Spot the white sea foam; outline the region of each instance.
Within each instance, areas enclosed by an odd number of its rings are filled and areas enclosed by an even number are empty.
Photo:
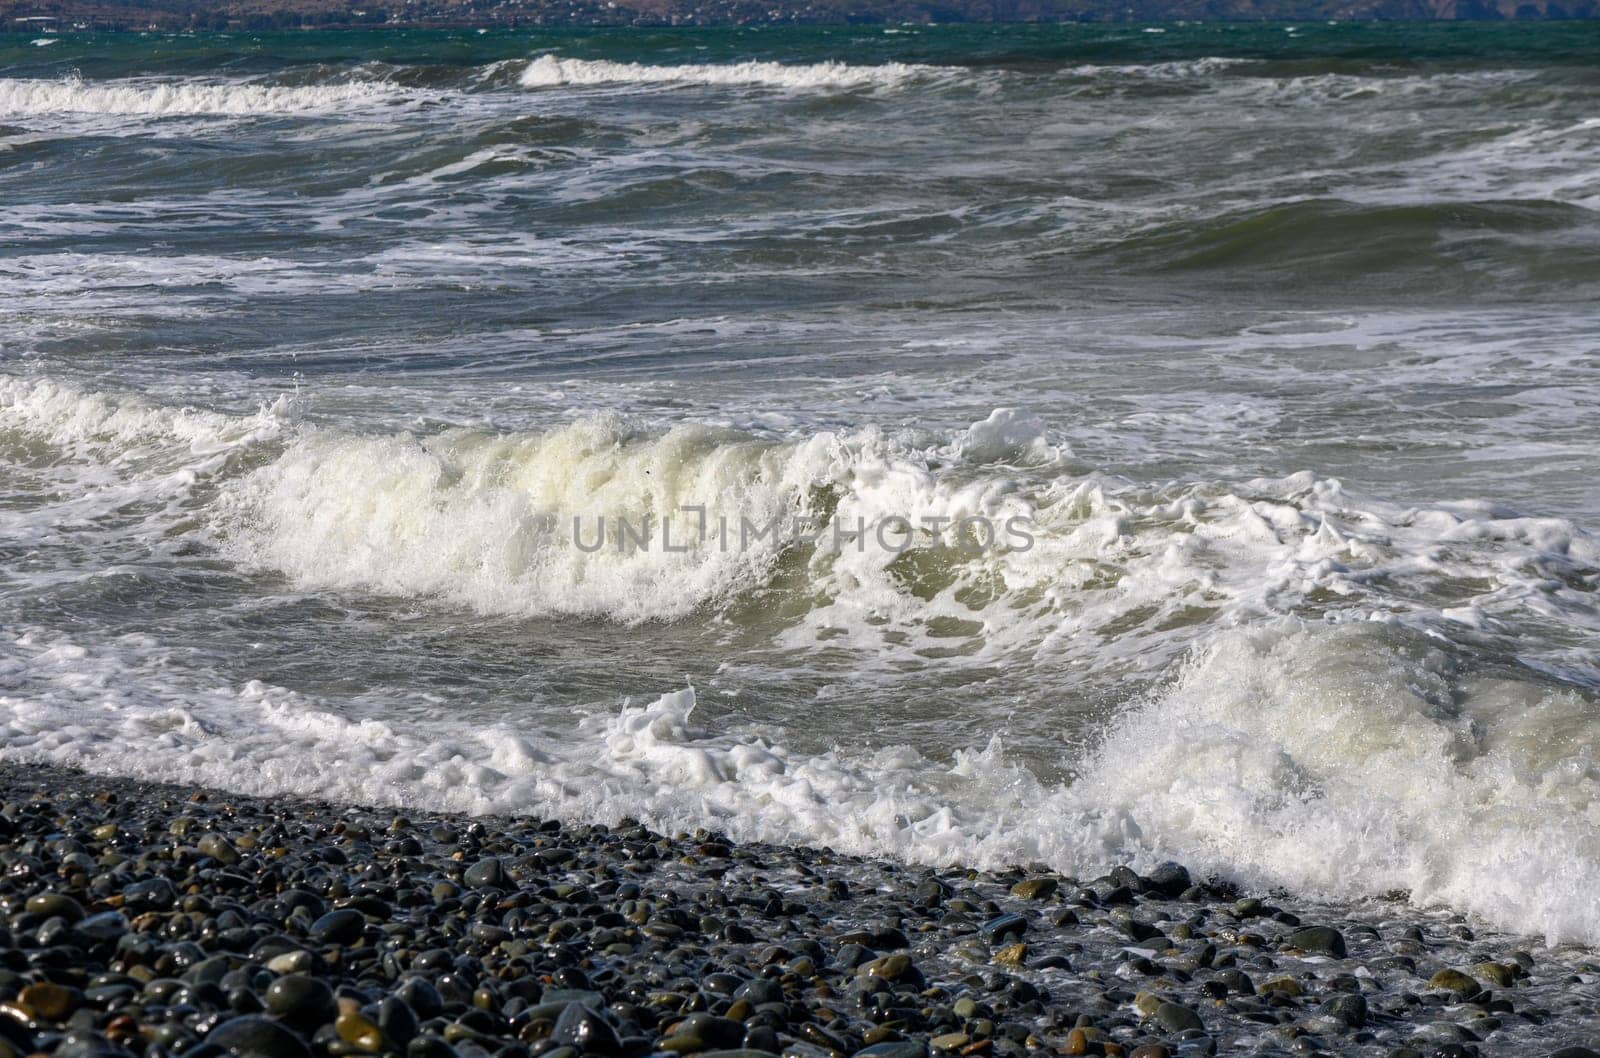
[[[393,97],[398,92],[394,86],[370,82],[301,86],[277,86],[242,83],[138,80],[94,82],[76,79],[46,80],[42,79],[0,78],[0,117],[69,114],[137,116],[201,115],[239,116],[322,112],[352,103],[369,102]]]
[[[279,458],[231,484],[215,518],[226,552],[246,563],[285,573],[301,586],[431,597],[487,613],[600,615],[627,621],[678,617],[747,593],[768,580],[783,549],[766,539],[741,549],[741,522],[763,526],[776,516],[830,514],[835,524],[865,531],[865,543],[796,547],[815,596],[783,637],[790,648],[824,639],[864,651],[863,665],[963,644],[976,664],[1024,653],[1101,664],[1115,657],[1157,666],[1184,650],[1204,626],[1336,604],[1341,611],[1362,607],[1429,630],[1462,622],[1486,629],[1542,621],[1537,601],[1550,589],[1574,605],[1543,631],[1550,650],[1569,649],[1600,626],[1592,605],[1550,581],[1596,560],[1594,543],[1567,523],[1466,505],[1447,510],[1390,509],[1348,497],[1338,483],[1303,474],[1222,491],[1210,484],[1149,491],[1036,463],[1049,448],[1023,418],[998,415],[948,445],[927,452],[871,430],[774,443],[695,426],[639,435],[613,419],[590,419],[550,432],[502,435],[459,430],[426,438],[309,433],[296,438]],[[911,544],[927,560],[907,566],[891,522],[948,526],[969,517],[1000,527],[1022,518],[1028,538],[966,553],[919,532]],[[574,517],[593,543],[599,519],[673,521],[683,551],[615,545],[592,554],[574,545]],[[732,535],[697,536],[701,508],[713,523],[725,516]]]
[[[509,268],[571,275],[579,271],[600,272],[616,269],[625,253],[632,261],[647,257],[644,250],[629,246],[606,248],[527,235],[491,242],[476,242],[447,238],[411,241],[371,254],[331,262],[294,256],[138,253],[18,253],[0,261],[0,296],[11,310],[47,313],[66,326],[83,326],[85,317],[101,319],[126,312],[140,319],[192,317],[213,311],[220,291],[247,296],[297,295],[335,290],[363,291],[437,285],[454,276],[464,283]],[[16,227],[31,227],[43,237],[61,237],[57,224],[23,222]],[[72,312],[60,312],[63,303],[71,303]]]
[[[1383,623],[1314,629],[1283,625],[1223,634],[1206,644],[1170,693],[1120,720],[1078,786],[1126,812],[1143,832],[1142,844],[1176,851],[1191,863],[1338,899],[1406,890],[1417,903],[1448,905],[1480,914],[1500,926],[1557,940],[1600,941],[1600,922],[1589,881],[1600,868],[1600,774],[1593,753],[1600,731],[1594,695],[1538,679],[1525,670],[1468,664],[1460,653]]]
[[[1058,457],[1058,451],[1048,443],[1046,425],[1037,415],[1015,408],[1000,408],[992,412],[988,418],[971,426],[958,444],[961,457],[976,462],[1048,462]]]
[[[1061,75],[1069,77],[1101,77],[1118,75],[1146,79],[1160,80],[1177,79],[1183,80],[1203,78],[1253,65],[1257,60],[1236,57],[1208,56],[1194,59],[1144,63],[1112,64],[1082,64],[1062,69]]]
[[[961,645],[975,664],[1025,656],[1100,664],[1119,658],[1157,667],[1188,648],[1203,629],[1289,613],[1376,614],[1448,636],[1465,627],[1509,652],[1527,653],[1526,635],[1537,632],[1540,658],[1582,670],[1583,640],[1600,632],[1600,612],[1576,575],[1600,567],[1597,542],[1569,522],[1469,503],[1411,509],[1347,494],[1339,482],[1304,473],[1281,479],[1145,487],[1065,466],[1041,421],[1004,408],[945,443],[933,445],[871,429],[771,440],[698,425],[646,431],[610,415],[580,419],[551,430],[505,433],[458,429],[427,435],[357,435],[330,429],[286,429],[287,406],[250,419],[155,409],[52,383],[11,380],[0,393],[10,429],[76,451],[86,474],[133,461],[193,477],[199,456],[271,446],[272,458],[219,480],[199,522],[212,543],[237,562],[286,575],[301,587],[415,596],[492,614],[604,616],[627,622],[673,618],[730,601],[768,582],[783,555],[802,564],[813,595],[782,634],[789,648],[824,640],[863,651],[863,664]],[[761,534],[773,519],[823,518],[860,538],[794,543]],[[948,527],[968,518],[1024,529],[963,550]],[[619,540],[618,520],[655,527],[647,547]],[[602,518],[613,527],[602,551],[592,547]],[[664,547],[661,525],[670,520],[674,550]],[[908,541],[896,527],[902,518],[918,530]]]
[[[701,427],[683,427],[657,437],[635,437],[617,420],[602,417],[543,434],[498,436],[462,431],[431,437],[353,438],[337,434],[311,434],[297,441],[280,458],[239,483],[226,506],[227,547],[239,559],[286,572],[304,585],[435,596],[488,612],[601,614],[624,620],[678,617],[761,576],[779,549],[770,540],[748,550],[696,547],[684,554],[655,547],[589,552],[577,546],[572,519],[578,519],[586,540],[596,540],[598,520],[626,519],[634,526],[676,518],[681,533],[695,523],[683,508],[718,506],[763,522],[792,508],[817,473],[813,466],[829,446],[825,438],[795,451]]]
[[[291,401],[284,397],[250,416],[231,416],[199,410],[158,408],[132,398],[119,398],[50,380],[0,377],[0,456],[12,477],[7,484],[20,489],[26,481],[27,503],[7,503],[0,513],[0,525],[8,539],[38,546],[61,541],[70,535],[103,532],[125,542],[128,535],[163,538],[182,515],[197,486],[215,479],[253,449],[276,440],[294,414]]]
[[[138,636],[95,648],[27,632],[8,644],[0,668],[10,692],[0,697],[0,759],[54,761],[102,772],[201,783],[244,792],[610,821],[626,815],[666,829],[713,825],[738,838],[824,845],[850,853],[992,867],[1040,860],[1079,873],[1122,859],[1146,865],[1168,855],[1257,885],[1282,884],[1316,896],[1346,899],[1405,889],[1419,905],[1449,904],[1506,928],[1559,940],[1600,941],[1590,882],[1600,865],[1600,778],[1591,751],[1600,731],[1593,700],[1570,690],[1474,671],[1420,637],[1384,624],[1321,628],[1292,624],[1216,636],[1169,692],[1122,718],[1072,782],[1049,785],[1008,759],[998,741],[937,762],[904,748],[804,756],[760,737],[715,732],[692,724],[693,691],[674,691],[647,705],[596,716],[558,737],[532,726],[345,720],[314,699],[264,684],[194,687],[173,678],[171,653]]]
[[[0,377],[0,430],[20,433],[45,442],[83,462],[104,462],[125,467],[143,455],[174,454],[207,459],[278,435],[291,402],[283,399],[252,417],[236,417],[204,410],[163,408],[129,397],[118,397],[45,378]]]
[[[750,61],[722,64],[651,65],[600,60],[564,58],[548,54],[531,61],[519,79],[524,87],[647,85],[719,85],[756,86],[794,90],[828,90],[891,87],[952,72],[935,67],[894,62],[877,65],[855,65],[835,61],[807,64],[789,64],[767,61]]]
[[[1073,472],[1041,423],[1006,408],[932,448],[869,430],[775,442],[698,426],[643,432],[614,419],[586,419],[546,432],[365,436],[296,425],[287,407],[239,417],[162,408],[45,381],[9,380],[0,391],[0,443],[24,453],[16,465],[117,485],[106,518],[154,495],[159,536],[204,541],[307,587],[400,595],[504,613],[599,613],[623,620],[682,617],[766,585],[781,550],[584,553],[555,538],[536,516],[546,510],[664,515],[701,502],[762,514],[821,506],[850,518],[1031,514],[1039,529],[1032,549],[900,562],[892,554],[816,548],[802,555],[809,609],[781,635],[793,646],[858,651],[864,681],[874,660],[952,642],[934,626],[966,621],[977,662],[1100,670],[1122,658],[1187,658],[1161,686],[1106,720],[1088,747],[1063,741],[1057,778],[992,742],[929,755],[896,744],[820,752],[792,748],[787,729],[691,722],[692,690],[570,722],[559,705],[537,701],[494,724],[453,718],[448,708],[353,719],[348,703],[197,668],[186,647],[149,638],[14,627],[0,649],[0,755],[256,792],[600,820],[632,815],[664,828],[717,825],[736,837],[807,843],[928,863],[1048,862],[1071,872],[1169,857],[1255,883],[1340,899],[1407,890],[1418,904],[1448,904],[1518,931],[1600,943],[1600,920],[1586,884],[1600,868],[1600,701],[1547,673],[1579,664],[1600,625],[1587,580],[1600,565],[1593,539],[1568,523],[1472,503],[1403,509],[1349,496],[1334,482],[1312,477],[1152,490]]]

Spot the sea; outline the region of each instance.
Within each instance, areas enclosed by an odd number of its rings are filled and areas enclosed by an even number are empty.
[[[1600,63],[1600,23],[1434,24],[1238,24],[30,33],[0,37],[0,758],[270,796],[689,829],[917,864],[1039,864],[1080,875],[1174,859],[1207,876],[1342,904],[1398,899],[1553,943],[1600,941]]]

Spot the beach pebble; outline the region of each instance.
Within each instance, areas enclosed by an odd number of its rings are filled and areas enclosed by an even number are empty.
[[[259,1016],[243,1016],[220,1023],[206,1035],[205,1041],[241,1058],[309,1058],[311,1053],[307,1045],[292,1031],[270,1018]]]
[[[1346,956],[1347,951],[1345,938],[1338,930],[1325,926],[1314,926],[1295,930],[1288,938],[1288,946],[1315,954],[1323,954],[1340,959]]]

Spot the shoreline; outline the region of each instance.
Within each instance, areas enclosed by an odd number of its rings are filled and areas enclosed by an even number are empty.
[[[199,788],[97,777],[52,766],[0,765],[0,858],[11,931],[0,986],[0,1035],[18,1055],[50,1052],[70,1058],[235,1054],[245,1058],[402,1054],[410,1058],[639,1058],[654,1053],[730,1058],[1042,1058],[1050,1055],[1369,1054],[1399,1058],[1510,1053],[1584,1058],[1600,1040],[1600,956],[1589,950],[1475,931],[1463,916],[1380,903],[1338,907],[1233,891],[1168,864],[1143,877],[1122,866],[1091,880],[1022,868],[993,872],[915,867],[810,849],[735,843],[711,833],[664,837],[636,825],[588,826],[238,796]]]

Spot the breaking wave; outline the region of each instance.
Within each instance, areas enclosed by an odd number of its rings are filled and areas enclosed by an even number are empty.
[[[722,85],[755,86],[794,90],[860,89],[897,86],[939,75],[948,75],[951,71],[935,67],[894,62],[877,65],[857,65],[834,61],[809,64],[788,64],[766,61],[749,61],[720,64],[650,65],[627,62],[565,58],[548,54],[531,61],[520,77],[520,84],[531,89],[562,86],[651,85]]]
[[[339,700],[212,671],[147,635],[106,638],[18,625],[0,650],[0,756],[260,793],[607,820],[630,815],[664,828],[716,825],[736,837],[811,844],[932,864],[1045,862],[1067,871],[1175,857],[1203,870],[1340,900],[1404,891],[1419,905],[1446,904],[1552,940],[1600,941],[1589,881],[1600,871],[1600,681],[1589,646],[1600,631],[1600,547],[1572,523],[1471,503],[1404,508],[1350,495],[1325,477],[1141,487],[1080,468],[1040,421],[1008,408],[934,444],[869,429],[772,440],[687,423],[662,432],[600,416],[541,431],[363,435],[302,423],[286,403],[241,416],[168,409],[46,380],[8,379],[0,389],[0,444],[12,465],[51,478],[50,498],[6,513],[8,534],[40,545],[102,527],[125,548],[130,520],[144,540],[185,539],[209,563],[221,558],[318,590],[389,595],[494,613],[585,614],[626,621],[736,620],[739,600],[792,581],[771,635],[794,650],[855,651],[863,669],[886,658],[1049,665],[1092,674],[1130,656],[1173,661],[1166,678],[1100,717],[1086,742],[1062,744],[1054,773],[1009,752],[1000,738],[933,755],[903,745],[806,751],[758,723],[692,722],[695,691],[648,688],[650,704],[595,711],[561,728],[556,706],[489,723],[401,711],[374,720],[344,716]],[[687,507],[718,504],[761,516],[799,512],[863,520],[1027,516],[1033,545],[966,553],[925,537],[901,552],[768,541],[753,549],[579,551],[540,515],[552,511],[666,516]]]
[[[807,844],[922,863],[996,867],[1033,861],[1084,874],[1121,859],[1146,866],[1170,856],[1254,885],[1283,885],[1325,899],[1358,899],[1403,891],[1418,906],[1449,905],[1509,929],[1558,941],[1600,942],[1591,882],[1600,865],[1600,775],[1591,748],[1600,737],[1594,696],[1538,680],[1484,671],[1425,638],[1384,623],[1323,629],[1290,621],[1254,630],[1218,633],[1196,656],[1170,690],[1113,721],[1072,781],[1049,783],[1009,758],[998,740],[933,761],[906,747],[806,755],[759,736],[695,725],[693,689],[585,719],[577,731],[553,735],[530,725],[345,719],[314,698],[254,681],[235,687],[175,683],[169,655],[144,642],[91,651],[67,639],[25,632],[9,644],[0,669],[12,691],[0,696],[0,759],[54,762],[104,773],[201,784],[248,793],[606,821],[629,816],[668,830],[713,825],[740,839]]]
[[[133,116],[200,115],[244,116],[260,114],[288,114],[324,111],[354,102],[367,102],[392,98],[397,91],[393,86],[368,82],[299,86],[278,86],[237,83],[208,83],[189,81],[157,82],[143,81],[91,82],[74,79],[59,80],[0,78],[0,114],[11,117],[58,114],[91,114]]]

